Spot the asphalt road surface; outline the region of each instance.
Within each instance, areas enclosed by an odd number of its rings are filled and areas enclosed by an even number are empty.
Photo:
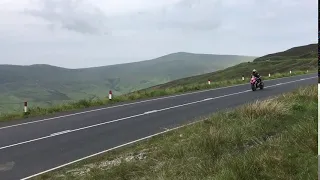
[[[111,107],[93,108],[75,112],[64,113],[60,113],[54,116],[41,117],[4,123],[0,123],[0,179],[5,180],[29,178],[35,175],[51,169],[93,154],[162,132],[167,128],[174,128],[202,116],[208,115],[219,110],[230,108],[258,99],[263,99],[286,92],[292,91],[298,87],[317,83],[317,74],[310,74],[299,76],[279,79],[275,80],[265,81],[266,89],[252,92],[249,84],[241,85],[175,96],[152,99],[145,101],[139,101],[127,104],[121,104]]]

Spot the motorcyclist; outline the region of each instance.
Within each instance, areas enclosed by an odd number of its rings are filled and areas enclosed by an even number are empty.
[[[253,68],[252,75],[252,76],[256,77],[258,82],[261,82],[261,78],[259,77],[261,77],[258,72],[254,69]]]

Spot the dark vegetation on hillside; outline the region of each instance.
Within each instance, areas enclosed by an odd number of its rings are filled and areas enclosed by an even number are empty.
[[[297,59],[316,58],[318,55],[318,44],[309,44],[309,45],[294,47],[295,48],[291,48],[282,52],[275,53],[266,55],[258,58],[253,61],[262,61],[269,60],[274,61],[279,60],[283,60],[292,59],[290,60]]]

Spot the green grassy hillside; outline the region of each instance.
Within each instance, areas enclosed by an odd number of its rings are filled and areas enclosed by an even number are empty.
[[[291,48],[282,52],[275,53],[266,55],[258,58],[253,61],[257,61],[274,60],[272,61],[279,60],[284,60],[291,59],[291,60],[295,59],[299,59],[314,58],[318,56],[318,44],[311,44],[307,45],[301,46]]]
[[[26,100],[37,106],[43,106],[55,104],[70,100],[89,99],[99,98],[107,96],[109,90],[113,90],[114,95],[118,95],[145,88],[182,78],[214,71],[228,67],[242,62],[251,61],[256,57],[227,55],[196,54],[180,52],[160,57],[152,60],[123,64],[100,67],[77,69],[68,69],[47,65],[15,66],[17,65],[0,65],[0,112],[4,112],[21,109],[22,102]]]
[[[271,54],[257,58],[252,62],[244,62],[234,66],[221,70],[216,71],[211,73],[207,73],[200,75],[188,77],[162,84],[151,87],[146,90],[158,89],[173,88],[179,86],[185,86],[197,84],[206,82],[209,78],[213,82],[226,80],[231,79],[240,79],[243,75],[246,77],[250,77],[250,74],[254,68],[263,76],[268,76],[268,74],[285,73],[290,71],[298,71],[315,70],[318,68],[317,59],[317,44],[311,44],[311,45],[295,47],[283,52]]]

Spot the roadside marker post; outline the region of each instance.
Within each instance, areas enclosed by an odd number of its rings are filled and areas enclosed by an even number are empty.
[[[24,104],[24,113],[27,113],[28,110],[27,105],[27,101],[25,101]]]
[[[112,91],[110,89],[109,94],[109,100],[112,100]]]

